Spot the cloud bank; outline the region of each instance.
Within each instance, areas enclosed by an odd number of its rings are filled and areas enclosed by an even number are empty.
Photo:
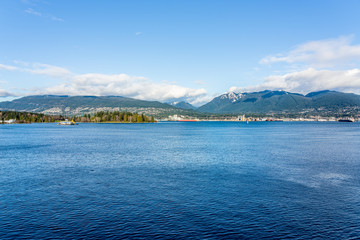
[[[261,59],[259,64],[284,63],[304,63],[316,67],[332,67],[339,64],[347,63],[351,61],[359,61],[360,55],[360,45],[351,45],[354,38],[353,36],[346,36],[333,39],[314,41],[308,42],[297,46],[290,51],[286,53],[271,55]]]
[[[158,83],[150,80],[144,77],[136,76],[132,76],[125,74],[111,74],[113,75],[94,73],[80,74],[76,74],[64,68],[47,64],[33,63],[18,63],[22,66],[0,65],[0,69],[11,71],[19,71],[39,75],[43,75],[62,80],[61,84],[46,88],[39,88],[36,90],[31,92],[30,94],[43,94],[66,95],[86,95],[105,96],[112,95],[129,97],[144,100],[171,101],[180,100],[185,100],[194,104],[200,104],[204,101],[208,100],[207,91],[203,88],[196,89],[184,87],[176,84],[162,83]]]
[[[298,45],[288,52],[265,57],[260,60],[260,64],[265,64],[269,65],[273,63],[280,63],[286,66],[298,65],[297,67],[302,66],[299,71],[295,71],[279,75],[271,75],[265,78],[263,82],[255,86],[241,87],[231,87],[228,91],[258,91],[267,89],[272,90],[282,90],[301,93],[308,93],[313,91],[326,90],[334,90],[346,92],[351,92],[360,94],[360,68],[356,67],[360,64],[360,45],[356,45],[352,44],[353,36],[346,36],[333,39],[313,41]]]
[[[231,87],[229,91],[241,92],[242,91],[258,91],[267,89],[276,90],[282,90],[300,93],[306,93],[328,89],[332,90],[336,90],[345,92],[349,92],[360,93],[360,69],[355,68],[350,70],[341,71],[323,70],[317,70],[313,68],[309,68],[302,71],[295,72],[289,73],[282,75],[273,75],[266,78],[263,83],[255,86],[245,87]]]
[[[64,83],[38,91],[39,94],[56,94],[79,95],[95,95],[99,96],[104,95],[116,95],[130,97],[145,100],[154,100],[165,101],[175,99],[184,98],[190,101],[195,101],[197,97],[208,94],[205,89],[196,89],[188,88],[173,84],[155,83],[143,77],[131,76],[124,74],[109,75],[103,74],[90,73],[88,74],[74,75],[68,83]]]

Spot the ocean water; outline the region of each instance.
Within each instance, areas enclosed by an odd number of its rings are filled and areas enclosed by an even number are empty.
[[[82,124],[75,126],[61,126],[54,124],[0,125],[0,239],[170,239],[257,239],[261,238],[280,239],[284,238],[303,239],[360,239],[360,123],[259,122],[242,123],[236,122],[165,122],[152,124]]]

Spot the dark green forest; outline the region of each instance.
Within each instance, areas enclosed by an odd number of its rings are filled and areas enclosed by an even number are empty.
[[[69,119],[73,120],[76,122],[83,122],[104,123],[109,122],[118,123],[142,123],[155,122],[154,116],[147,116],[143,114],[139,114],[135,113],[114,111],[115,112],[103,111],[98,112],[92,115],[88,114],[84,114],[83,116],[73,116],[71,117],[58,115],[58,116],[47,115],[43,114],[26,112],[6,111],[0,111],[0,124],[7,120],[14,119],[16,123],[44,123],[64,121],[64,120]]]
[[[104,123],[109,122],[109,123],[113,122],[134,123],[140,123],[155,122],[154,117],[152,116],[147,116],[143,114],[140,114],[128,112],[112,111],[114,112],[104,111],[100,111],[93,115],[87,114],[82,115],[84,116],[72,116],[74,117],[70,118],[76,122],[87,122]]]
[[[64,121],[66,118],[65,116],[53,116],[37,113],[24,112],[10,111],[0,111],[0,123],[3,123],[4,121],[12,119],[16,120],[16,123],[35,123],[50,122]]]

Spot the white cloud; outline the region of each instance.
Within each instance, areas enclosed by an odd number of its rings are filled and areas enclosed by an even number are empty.
[[[54,21],[58,21],[62,22],[65,20],[63,19],[50,14],[44,14],[40,12],[33,10],[35,9],[29,8],[23,11],[25,12],[32,15],[40,17],[43,17]]]
[[[7,90],[0,89],[0,97],[6,97],[15,96],[15,94],[5,91]]]
[[[71,76],[71,72],[68,70],[64,68],[47,64],[33,63],[35,64],[30,64],[30,68],[24,68],[21,70],[34,74],[45,75],[53,77],[64,78],[69,77],[70,74]]]
[[[141,32],[136,32],[135,35],[141,35],[143,33]]]
[[[17,67],[8,65],[0,64],[0,69],[6,70],[13,71],[17,70]]]
[[[293,92],[302,93],[306,93],[314,91],[325,90],[336,90],[346,92],[351,92],[360,93],[360,69],[357,68],[349,70],[342,71],[322,70],[317,70],[313,68],[309,68],[302,71],[294,72],[282,75],[274,75],[267,77],[263,83],[256,86],[246,87],[232,87],[228,90],[237,92],[244,91],[258,91],[267,89],[274,90],[283,90]]]
[[[351,62],[355,61],[359,61],[360,55],[360,45],[352,45],[353,36],[348,36],[346,37],[341,37],[334,39],[323,40],[315,41],[311,41],[297,46],[290,51],[282,54],[271,55],[264,58],[260,60],[260,64],[266,64],[277,63],[281,62],[293,64],[294,63],[303,63],[315,67],[332,67],[337,65]]]
[[[64,22],[64,19],[54,16],[50,16],[50,19],[56,21]]]
[[[15,61],[15,63],[19,66],[15,66],[0,64],[0,69],[12,71],[17,71],[28,72],[33,74],[44,75],[53,77],[58,78],[68,78],[69,76],[73,74],[68,70],[64,68],[52,65],[47,64],[35,63],[28,63],[19,61]]]
[[[29,8],[24,11],[29,14],[38,16],[42,16],[42,13],[36,11],[31,8]]]

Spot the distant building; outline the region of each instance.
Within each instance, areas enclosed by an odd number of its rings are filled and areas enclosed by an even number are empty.
[[[171,116],[170,117],[169,115],[168,120],[173,121],[177,121],[183,119],[182,116],[174,115]]]
[[[245,118],[245,114],[241,116],[239,116],[239,121],[247,121],[246,116]]]

